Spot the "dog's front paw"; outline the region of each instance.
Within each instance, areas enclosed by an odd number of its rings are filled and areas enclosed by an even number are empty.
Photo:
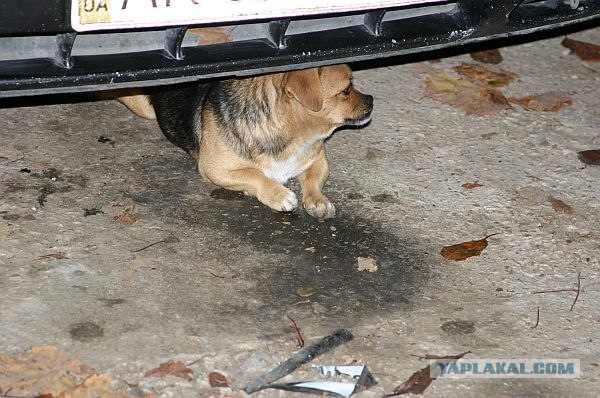
[[[314,217],[323,219],[332,218],[335,216],[335,208],[333,204],[323,194],[319,197],[305,197],[303,201],[303,206],[306,212],[310,215]]]
[[[297,197],[295,193],[289,189],[282,186],[278,186],[270,192],[265,195],[261,195],[258,199],[263,203],[273,209],[277,211],[289,212],[294,210],[298,205],[298,201]]]

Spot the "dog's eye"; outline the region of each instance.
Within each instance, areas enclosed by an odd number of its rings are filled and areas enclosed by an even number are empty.
[[[352,85],[350,85],[342,91],[342,93],[344,96],[348,96],[350,94],[352,89]]]

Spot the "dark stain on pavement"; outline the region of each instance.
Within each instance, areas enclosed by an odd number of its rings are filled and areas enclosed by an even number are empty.
[[[88,321],[89,322],[83,322],[71,324],[69,332],[71,336],[74,340],[85,342],[104,336],[104,332],[103,328],[96,324]]]
[[[245,302],[250,295],[271,310],[281,311],[303,299],[296,295],[296,289],[302,287],[317,288],[317,293],[309,299],[325,307],[328,315],[345,319],[351,314],[371,314],[378,311],[387,311],[410,305],[427,279],[428,268],[425,260],[428,255],[421,244],[410,231],[388,231],[376,222],[356,214],[353,203],[344,199],[345,193],[326,192],[338,210],[338,216],[330,220],[313,219],[300,210],[290,213],[278,213],[261,204],[254,198],[226,190],[201,182],[199,175],[192,170],[183,177],[189,179],[187,185],[175,180],[161,182],[158,186],[144,187],[126,195],[145,206],[149,214],[183,223],[191,236],[202,236],[202,247],[209,247],[211,256],[225,272],[239,275],[239,279],[229,278],[227,284],[233,284],[242,279],[260,281],[249,291],[238,292]],[[134,166],[140,170],[158,170],[162,175],[188,168],[184,157],[175,159],[159,168],[154,165]],[[378,271],[371,273],[357,271],[357,257],[374,257],[378,263]],[[233,296],[228,300],[232,309],[219,308],[222,314],[239,311],[248,311],[241,299]],[[208,273],[205,269],[197,268],[180,276],[172,276],[179,283],[187,285],[195,276],[189,272]],[[251,246],[258,255],[242,256],[236,250],[240,245]],[[225,283],[222,279],[214,279],[214,283]],[[146,174],[145,178],[160,177]],[[198,258],[198,264],[206,259]],[[148,163],[157,161],[149,158]],[[291,186],[297,192],[299,188]]]

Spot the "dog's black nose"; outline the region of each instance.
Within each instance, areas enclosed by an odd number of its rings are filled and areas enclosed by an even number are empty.
[[[363,93],[365,103],[370,107],[374,106],[373,105],[373,97],[370,95],[364,95]]]

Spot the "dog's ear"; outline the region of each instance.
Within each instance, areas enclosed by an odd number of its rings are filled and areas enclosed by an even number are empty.
[[[282,83],[283,89],[287,96],[291,98],[294,98],[311,111],[316,112],[321,111],[323,104],[323,96],[320,78],[320,68],[312,68],[309,69],[287,72],[284,76]]]

